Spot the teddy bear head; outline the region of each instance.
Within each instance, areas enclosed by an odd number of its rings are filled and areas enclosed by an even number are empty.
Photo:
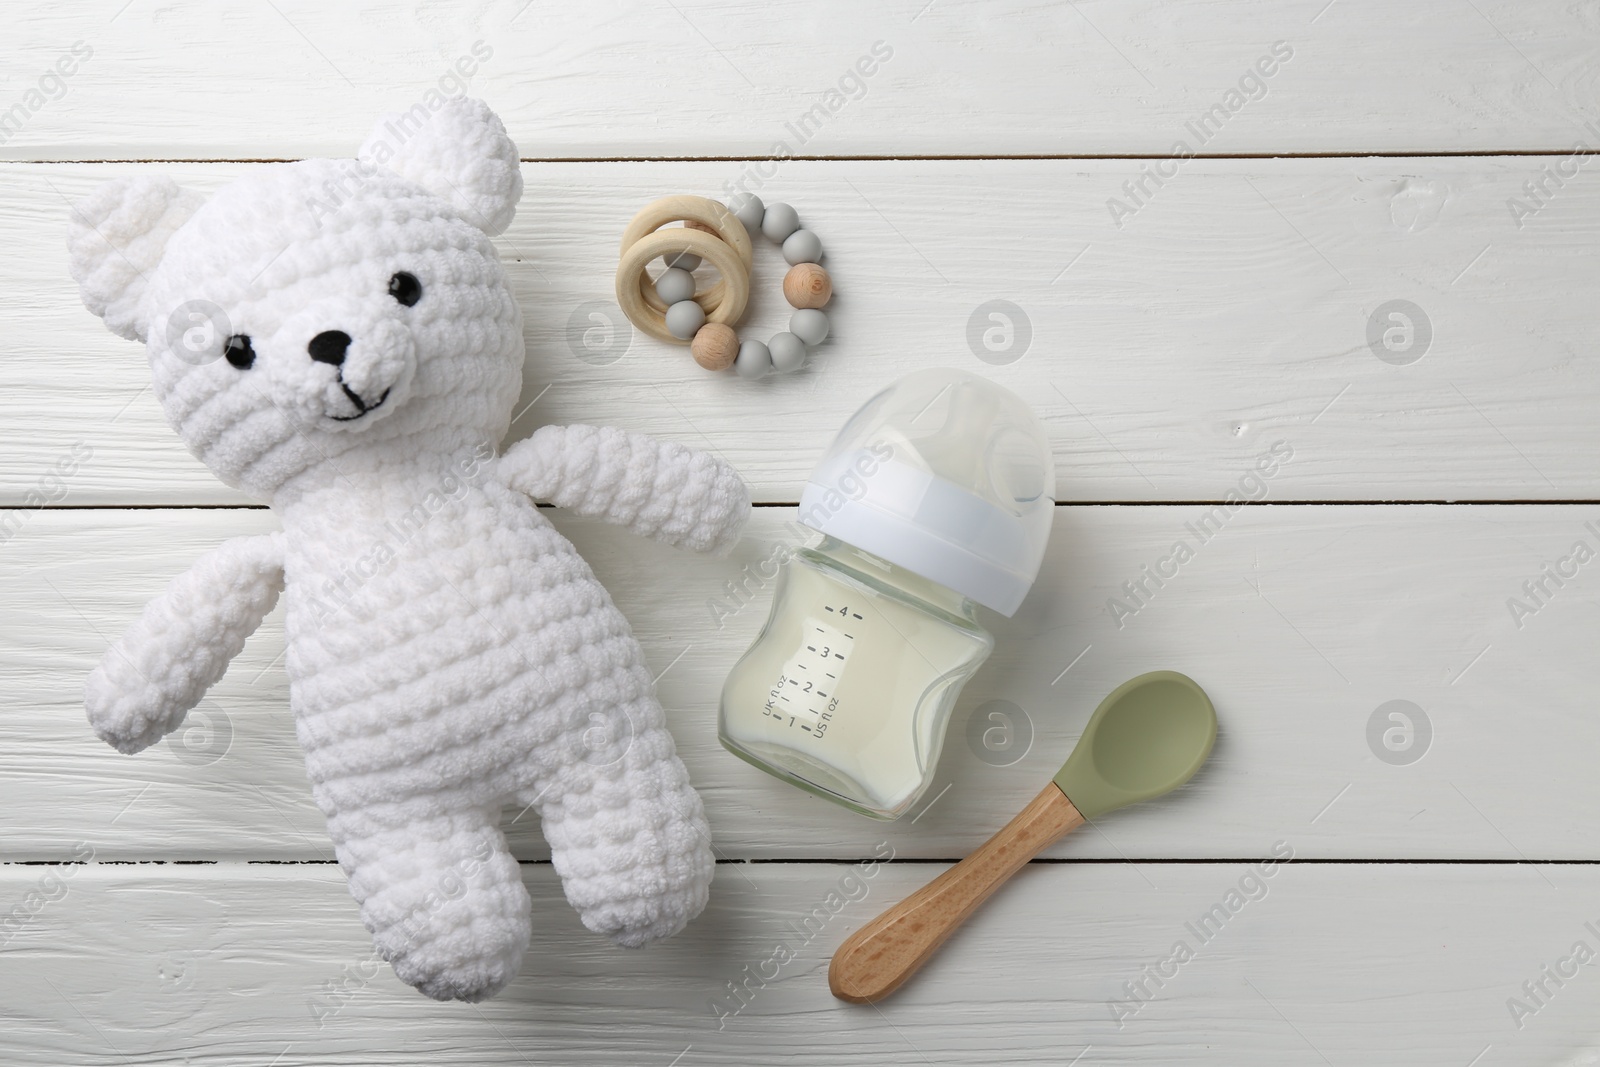
[[[157,399],[189,449],[224,481],[269,501],[290,485],[311,485],[407,457],[499,442],[520,389],[524,350],[521,316],[490,238],[508,227],[523,189],[517,152],[499,119],[480,101],[463,98],[382,118],[356,158],[260,165],[208,198],[159,176],[109,181],[74,207],[69,244],[72,271],[86,305],[117,335],[145,343]]]

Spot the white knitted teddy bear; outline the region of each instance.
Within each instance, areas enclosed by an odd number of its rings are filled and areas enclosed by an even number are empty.
[[[482,102],[464,99],[382,120],[358,158],[259,166],[207,200],[161,177],[110,181],[75,207],[68,250],[84,302],[116,334],[146,343],[157,398],[187,447],[224,481],[269,502],[283,532],[230,539],[177,578],[106,655],[87,683],[87,716],[98,735],[124,753],[142,750],[179,726],[285,590],[289,696],[314,795],[375,945],[401,978],[436,999],[491,996],[515,975],[530,935],[530,901],[498,825],[504,807],[537,809],[568,899],[589,928],[633,948],[678,931],[705,906],[714,864],[702,805],[678,759],[638,643],[592,570],[533,504],[536,497],[694,551],[726,551],[749,515],[748,493],[734,469],[703,453],[612,428],[547,426],[496,456],[519,394],[525,353],[521,316],[490,238],[509,226],[522,191],[517,151],[498,118]]]

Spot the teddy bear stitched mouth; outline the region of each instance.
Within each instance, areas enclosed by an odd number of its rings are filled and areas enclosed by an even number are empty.
[[[353,421],[359,419],[382,406],[389,396],[392,389],[386,389],[376,402],[367,405],[357,393],[344,383],[341,376],[339,383],[346,396],[357,406],[358,410],[355,414],[348,416],[328,416],[337,421]]]

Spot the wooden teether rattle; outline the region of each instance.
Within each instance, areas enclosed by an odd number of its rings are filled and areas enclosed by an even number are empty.
[[[818,344],[828,336],[829,320],[821,308],[831,299],[832,281],[819,262],[823,247],[813,231],[801,228],[797,213],[787,204],[764,205],[754,194],[737,194],[729,206],[699,196],[677,195],[658,199],[639,211],[624,231],[615,282],[618,306],[634,325],[654,338],[673,344],[688,344],[697,363],[711,371],[733,367],[742,377],[757,378],[774,369],[789,373],[805,363],[807,345]],[[748,305],[752,259],[751,233],[758,229],[781,247],[791,267],[782,283],[785,297],[794,308],[789,331],[777,334],[768,342],[740,341],[734,329]],[[699,292],[691,271],[708,260],[720,273],[720,281]],[[659,256],[668,267],[653,283],[645,266]],[[683,227],[661,228],[681,220]]]

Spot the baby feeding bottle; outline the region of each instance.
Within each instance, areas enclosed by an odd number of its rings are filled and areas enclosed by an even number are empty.
[[[729,751],[779,778],[869,816],[892,820],[907,812],[931,781],[948,719],[961,688],[987,657],[994,641],[976,619],[977,604],[1011,616],[1038,573],[1053,518],[1054,465],[1043,427],[1020,397],[983,378],[957,370],[931,369],[910,374],[874,396],[845,424],[815,469],[800,498],[799,522],[822,535],[820,543],[797,549],[782,568],[768,620],[757,639],[732,670],[722,693],[718,738]]]

